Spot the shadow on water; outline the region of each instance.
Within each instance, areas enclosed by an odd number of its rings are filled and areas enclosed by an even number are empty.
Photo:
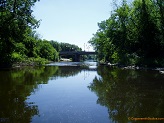
[[[84,68],[77,66],[73,67],[69,66],[65,67],[66,66],[47,66],[43,67],[34,67],[36,68],[31,67],[8,70],[1,70],[0,73],[0,122],[13,123],[27,123],[31,122],[33,116],[38,115],[39,117],[39,113],[38,106],[33,102],[28,102],[26,101],[28,97],[29,96],[37,91],[41,88],[40,84],[48,84],[49,79],[50,80],[54,80],[61,77],[65,77],[74,76],[83,70],[89,68]]]
[[[95,93],[98,97],[97,103],[108,108],[109,118],[116,122],[125,123],[129,122],[131,121],[127,119],[132,117],[135,118],[163,118],[164,114],[164,76],[155,71],[128,70],[116,69],[118,68],[113,69],[105,66],[104,67],[100,66],[102,67],[98,67],[98,75],[100,76],[96,76],[93,81],[88,87],[91,91]],[[146,122],[151,122],[149,121],[143,121]],[[130,122],[135,122],[136,121],[132,121]]]

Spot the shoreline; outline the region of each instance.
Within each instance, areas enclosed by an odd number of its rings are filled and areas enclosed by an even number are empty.
[[[128,69],[131,70],[129,69],[134,70],[153,70],[158,71],[162,74],[164,74],[164,67],[147,67],[132,65],[121,65],[117,64],[105,63],[99,63],[99,65],[103,65],[113,67],[117,67],[121,69],[128,70]]]
[[[122,65],[116,64],[106,63],[102,63],[98,62],[97,66],[106,66],[115,67],[125,70],[152,70],[159,71],[159,73],[164,74],[164,67],[146,67],[131,65]],[[47,61],[45,62],[44,60],[44,64],[41,64],[39,60],[39,62],[37,61],[32,61],[28,62],[30,61],[26,61],[24,62],[18,62],[13,64],[12,67],[8,68],[0,68],[0,70],[9,69],[14,69],[28,67],[32,67],[43,66],[47,66],[45,65],[50,64],[57,61]],[[73,62],[69,59],[63,59],[58,62],[64,62],[62,61],[67,62]],[[79,65],[79,66],[83,66],[84,65]],[[78,64],[76,65],[78,66]]]

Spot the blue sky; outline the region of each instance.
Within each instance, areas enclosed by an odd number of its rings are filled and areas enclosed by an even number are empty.
[[[84,49],[84,42],[86,46],[87,45],[90,45],[86,43],[91,39],[93,35],[97,30],[98,28],[97,23],[109,18],[112,10],[112,0],[47,0],[40,0],[40,2],[36,3],[33,9],[34,11],[33,15],[35,16],[37,20],[42,20],[40,24],[40,26],[37,30],[37,31],[41,36],[42,39],[53,40],[60,42],[63,42],[77,45],[83,49]],[[88,49],[91,51],[92,49],[93,48]]]

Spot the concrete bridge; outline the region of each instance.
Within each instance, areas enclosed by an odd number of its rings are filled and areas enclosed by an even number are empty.
[[[59,51],[59,56],[75,55],[73,56],[75,56],[75,60],[73,61],[78,62],[80,61],[80,56],[83,55],[96,55],[97,53],[93,51],[92,52],[88,51],[61,51],[60,53]]]

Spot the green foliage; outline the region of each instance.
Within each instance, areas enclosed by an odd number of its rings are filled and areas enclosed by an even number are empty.
[[[112,58],[114,63],[118,62],[119,61],[119,57],[117,52],[114,52],[111,57]]]
[[[16,52],[13,52],[12,54],[12,58],[11,58],[13,62],[18,62],[22,61],[23,57],[22,55]]]
[[[40,41],[38,45],[39,45],[38,48],[38,53],[40,57],[50,60],[52,60],[56,61],[58,58],[58,54],[56,50],[55,51],[54,47],[50,44],[51,43],[45,40],[41,41]]]
[[[36,66],[37,64],[37,66],[44,65],[48,62],[46,59],[38,57],[39,58],[29,58],[25,60],[25,63],[29,63],[27,64],[32,65]]]
[[[67,43],[60,43],[59,46],[60,44],[61,51],[81,51],[82,49],[75,45]]]
[[[56,50],[58,52],[62,51],[61,50],[61,47],[59,42],[51,40],[50,43]]]
[[[37,42],[39,42],[32,37],[29,36],[25,38],[23,42],[26,48],[26,55],[29,57],[37,57],[36,49],[37,45]]]
[[[83,50],[76,45],[71,44],[67,43],[60,43],[56,41],[51,40],[50,43],[56,50],[57,52],[66,51],[70,51],[68,52],[75,51],[80,51]],[[62,56],[62,57],[70,59],[74,59],[74,55],[72,56],[71,54],[70,56],[66,55],[67,56]],[[55,56],[58,57],[58,56],[59,55]],[[57,59],[58,61],[58,58]]]
[[[23,58],[18,54],[13,54],[13,60],[15,57],[16,61],[15,62],[17,63],[13,64],[13,67],[20,66],[39,66],[44,65],[49,62],[48,61],[48,60],[45,59],[40,57],[35,58],[33,57],[27,58]]]
[[[12,64],[13,63],[11,54],[14,52],[15,48],[15,43],[20,43],[24,39],[24,35],[27,29],[28,28],[32,29],[38,26],[38,21],[32,16],[32,12],[33,12],[31,9],[34,5],[37,0],[27,0],[29,1],[23,0],[1,0],[0,5],[0,30],[0,45],[1,43],[0,52],[0,56],[1,54],[0,61],[0,67],[10,67]]]
[[[0,68],[11,67],[14,63],[19,62],[26,62],[23,64],[34,64],[38,65],[45,64],[45,59],[53,61],[58,61],[59,57],[58,52],[63,51],[76,51],[81,50],[78,46],[69,44],[67,43],[60,43],[53,41],[42,40],[40,39],[38,34],[33,29],[37,28],[39,25],[39,21],[36,20],[32,14],[32,8],[37,1],[40,1],[38,0],[1,0],[0,3],[0,57]]]
[[[38,0],[6,0],[1,0],[0,5],[0,57],[0,68],[3,67],[11,67],[14,63],[18,62],[23,65],[22,61],[23,62],[25,62],[24,65],[33,65],[33,64],[37,65],[41,65],[45,64],[45,59],[57,61],[58,59],[58,54],[57,52],[48,41],[41,41],[43,40],[39,39],[39,36],[33,29],[39,26],[39,21],[36,20],[32,14],[32,9],[31,9]]]
[[[160,66],[164,66],[164,64],[159,61],[163,61],[164,53],[164,35],[163,30],[164,28],[163,23],[164,17],[163,19],[164,2],[160,0],[134,0],[132,4],[130,5],[129,6],[125,0],[123,0],[121,5],[116,8],[112,13],[110,18],[100,23],[98,23],[99,29],[91,40],[89,41],[98,53],[98,56],[99,60],[103,59],[112,63],[117,63],[127,65],[133,64],[145,66],[150,67]]]

